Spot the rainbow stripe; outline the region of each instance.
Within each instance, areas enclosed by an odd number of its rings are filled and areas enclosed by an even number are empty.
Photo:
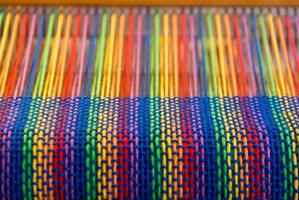
[[[298,163],[299,147],[299,60],[298,55],[299,21],[294,8],[253,9],[173,8],[129,8],[83,7],[79,8],[8,7],[0,9],[0,196],[4,199],[228,199],[299,199],[299,167]]]
[[[284,199],[297,198],[299,193],[298,186],[297,146],[299,130],[298,115],[299,99],[295,97],[225,97],[147,98],[102,98],[62,98],[35,99],[29,98],[1,98],[1,194],[5,199],[16,198],[28,199],[37,198],[75,198],[79,196],[83,198],[148,198],[210,198],[263,198],[270,199],[278,196]]]
[[[153,97],[218,96],[297,96],[299,63],[297,44],[298,18],[290,15],[284,9],[259,12],[252,10],[251,14],[245,14],[235,11],[226,12],[214,10],[193,8],[98,8],[35,8],[21,7],[13,8],[9,7],[1,11],[0,18],[1,26],[0,57],[1,70],[0,79],[1,83],[0,95],[4,97],[19,96],[46,97],[73,97],[77,96],[106,97],[132,97],[149,96]]]

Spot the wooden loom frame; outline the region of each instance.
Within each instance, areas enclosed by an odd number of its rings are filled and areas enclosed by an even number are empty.
[[[174,6],[295,6],[299,6],[299,0],[0,0],[0,5],[61,5],[94,5],[115,6]]]

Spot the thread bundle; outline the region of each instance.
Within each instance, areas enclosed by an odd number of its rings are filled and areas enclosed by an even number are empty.
[[[289,16],[285,9],[279,16],[278,11],[261,14],[243,14],[207,11],[203,15],[199,9],[137,9],[105,8],[98,10],[94,8],[20,8],[3,9],[0,16],[1,28],[0,60],[1,66],[1,81],[0,96],[40,96],[63,97],[80,96],[105,97],[159,96],[163,97],[192,96],[297,96],[299,63],[297,47],[299,21],[297,16]]]
[[[293,10],[275,9],[270,11],[248,10],[221,10],[189,8],[42,8],[16,7],[2,9],[0,15],[1,34],[0,43],[0,195],[3,199],[97,199],[278,199],[299,199],[299,180],[297,159],[299,150],[298,81],[299,64],[298,53],[299,21]]]

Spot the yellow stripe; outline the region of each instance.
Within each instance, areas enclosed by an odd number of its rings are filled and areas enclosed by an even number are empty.
[[[173,57],[174,57],[173,54],[172,42],[171,42],[173,39],[171,35],[169,35],[169,40],[168,47],[170,51],[169,52],[169,73],[168,71],[169,77],[169,95],[170,97],[174,97],[174,72],[173,67],[174,69],[173,62],[174,64]]]
[[[286,68],[285,81],[288,82],[289,82],[290,90],[290,94],[291,96],[295,96],[296,94],[295,86],[293,77],[291,73],[291,66],[289,64],[288,53],[286,44],[285,39],[284,33],[283,32],[282,25],[280,17],[278,17],[277,20],[278,33],[279,35],[281,47],[284,58],[285,63],[287,67]]]
[[[53,97],[60,96],[62,90],[62,86],[64,78],[64,73],[66,64],[67,50],[70,33],[71,29],[72,19],[72,15],[70,14],[69,13],[66,19],[66,28],[64,32],[63,43],[62,42],[61,52],[59,55],[58,64],[58,68],[57,66],[58,71],[57,75],[55,77],[55,81],[53,89]]]
[[[104,56],[104,64],[102,70],[102,77],[101,75],[102,80],[98,80],[98,84],[102,85],[101,86],[101,87],[98,94],[96,95],[99,96],[102,98],[105,96],[105,92],[107,76],[108,68],[107,70],[108,60],[111,46],[110,48],[110,44],[112,43],[109,42],[111,38],[111,37],[109,34],[106,39],[106,41],[108,41],[108,43],[106,45]]]
[[[60,40],[62,29],[62,27],[64,19],[64,15],[62,14],[60,14],[58,18],[58,22],[57,29],[56,37],[52,44],[50,62],[48,68],[49,70],[46,77],[45,85],[43,93],[43,97],[49,96],[53,97],[53,88],[54,76],[56,71],[57,65],[57,60],[60,44]]]
[[[222,83],[223,95],[226,96],[227,96],[226,78],[225,63],[223,52],[224,52],[222,36],[222,30],[220,18],[220,14],[218,12],[215,17],[216,24],[217,40],[219,52],[219,63],[221,72],[217,75],[222,78]],[[219,84],[220,88],[222,87]],[[218,83],[220,83],[219,81]]]
[[[10,23],[12,16],[10,11],[9,14],[8,12],[5,18],[4,29],[0,45],[0,65],[1,65],[4,54],[3,52],[5,47],[6,42],[8,34],[9,27],[10,25]]]
[[[167,155],[163,152],[167,152],[166,148],[166,136],[165,131],[166,133],[165,120],[165,103],[161,102],[161,108],[160,113],[161,113],[160,117],[161,121],[160,123],[161,127],[161,142],[162,160],[162,191],[167,191]],[[167,199],[167,193],[163,192],[162,195],[162,199],[165,200]]]
[[[119,54],[120,51],[119,46],[119,40],[120,40],[119,36],[116,36],[115,41],[115,50],[113,56],[112,67],[112,71],[111,84],[110,95],[109,97],[115,98],[116,94],[116,87],[117,71],[117,66],[118,62],[117,62],[120,55]]]
[[[112,72],[111,74],[112,69],[113,59],[113,53],[115,40],[115,36],[116,20],[116,14],[112,14],[111,19],[111,24],[110,37],[109,52],[108,63],[107,67],[108,67],[107,75],[106,92],[105,96],[110,96],[110,92],[111,92],[110,88],[111,84],[111,78]],[[105,74],[104,77],[106,77]]]
[[[169,72],[169,68],[168,64],[169,60],[168,49],[169,37],[168,39],[169,33],[169,16],[167,12],[166,12],[163,17],[164,25],[164,60],[164,68],[165,86],[165,95],[168,96],[169,96],[169,78],[168,80]]]
[[[164,66],[164,38],[162,34],[159,38],[159,42],[160,49],[159,53],[160,54],[159,56],[159,66],[160,64],[159,74],[156,76],[159,76],[160,80],[159,81],[160,86],[159,87],[161,88],[157,89],[160,91],[160,95],[161,97],[165,97],[165,89],[164,84],[165,86],[164,81],[165,77]]]
[[[119,56],[117,62],[117,69],[116,90],[116,96],[119,97],[120,95],[120,84],[121,80],[122,64],[123,46],[123,40],[125,21],[125,15],[123,14],[121,14],[120,19],[120,23],[119,28],[120,26],[119,33]]]
[[[281,88],[280,91],[281,91],[281,95],[285,96],[286,95],[285,90],[285,86],[283,78],[282,65],[280,57],[280,53],[279,52],[277,43],[276,36],[273,23],[273,18],[271,14],[270,13],[267,17],[267,19],[270,31],[270,35],[272,43],[272,46],[274,50],[274,56],[276,59],[276,63],[277,67],[275,68],[278,70],[274,70],[274,66],[272,66],[274,72],[278,71],[278,75],[276,85],[277,88]],[[277,73],[272,73],[275,74]]]
[[[177,40],[178,42],[177,33],[178,31],[177,26],[178,22],[177,20],[177,16],[175,13],[172,17],[173,33],[173,46],[174,64],[174,96],[178,96],[179,92],[178,83],[178,47]]]
[[[13,24],[12,32],[8,47],[8,48],[5,54],[6,56],[4,60],[3,64],[1,68],[1,74],[0,79],[1,83],[0,88],[0,96],[3,96],[4,90],[5,88],[8,75],[8,72],[11,65],[11,59],[14,47],[15,47],[16,41],[17,32],[20,18],[20,16],[18,13],[15,17]]]

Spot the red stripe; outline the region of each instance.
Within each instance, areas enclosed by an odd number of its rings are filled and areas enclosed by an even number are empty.
[[[185,97],[189,95],[188,90],[189,86],[189,82],[188,79],[189,79],[187,70],[186,49],[186,23],[185,16],[184,14],[180,14],[181,33],[179,37],[179,46],[178,50],[179,56],[179,74],[183,75],[182,76],[181,80],[180,78],[180,82],[179,89],[181,86],[181,89],[179,91],[181,97]]]
[[[64,150],[63,152],[64,144],[64,140],[61,138],[64,138],[64,131],[66,127],[67,122],[67,118],[64,116],[67,116],[68,104],[63,102],[59,105],[59,113],[57,125],[55,133],[59,133],[55,135],[54,150],[54,155],[56,155],[53,160],[54,164],[54,190],[55,198],[58,199],[65,199],[64,190],[63,191],[64,183],[64,175],[63,177],[64,171],[64,167],[63,163],[64,159]]]
[[[296,45],[295,45],[293,33],[291,27],[290,21],[288,16],[286,16],[285,19],[286,27],[287,31],[288,39],[291,49],[294,59],[296,68],[297,70],[297,75],[299,75],[299,61],[296,50]],[[296,80],[294,70],[293,72],[293,67],[290,67],[290,68],[294,82],[296,90],[297,95],[299,95],[299,87],[297,87],[297,84],[295,80]],[[289,66],[292,66],[290,60],[288,56],[288,60]]]
[[[130,198],[129,181],[129,169],[130,171],[129,164],[130,159],[129,152],[129,141],[128,135],[129,137],[128,128],[128,110],[127,106],[126,101],[125,99],[121,99],[120,102],[119,116],[118,139],[118,170],[118,178],[119,176],[118,183],[119,188],[118,191],[118,198],[121,199]]]
[[[252,188],[250,194],[250,199],[258,199],[262,198],[261,183],[261,173],[262,175],[260,160],[261,162],[260,154],[258,134],[256,129],[254,125],[254,120],[252,117],[252,113],[250,109],[250,102],[246,99],[242,99],[241,102],[242,116],[244,120],[247,136],[248,145],[249,163],[250,169],[249,167],[250,179],[250,188]]]
[[[57,124],[57,128],[56,132],[60,134],[55,135],[55,142],[54,149],[55,155],[59,155],[54,158],[54,168],[59,171],[54,173],[54,181],[58,184],[55,184],[54,189],[54,193],[56,196],[56,198],[65,199],[64,188],[65,187],[64,182],[64,176],[63,176],[65,169],[64,169],[65,155],[64,151],[65,145],[64,140],[60,139],[65,137],[65,132],[64,134],[65,126],[68,122],[67,115],[68,117],[69,104],[61,103],[59,108],[60,112],[59,119]],[[77,47],[76,49],[77,38],[79,33],[80,27],[80,16],[81,15],[77,14],[75,24],[75,28],[72,41],[71,47],[71,51],[67,66],[66,75],[63,85],[62,92],[62,97],[71,96],[71,92],[73,85],[74,74],[75,70],[76,55]]]
[[[123,135],[123,126],[122,128],[123,122],[123,101],[125,100],[121,99],[120,101],[119,116],[120,116],[118,120],[119,120],[118,135],[117,142],[118,140],[118,152],[117,156],[118,164],[118,178],[117,183],[119,187],[118,190],[118,198],[120,199],[124,199],[124,192],[123,194],[124,188],[124,182],[120,179],[124,177],[124,155]]]
[[[67,69],[65,79],[63,84],[62,93],[62,97],[66,97],[71,96],[71,93],[73,86],[75,75],[75,70],[76,65],[75,64],[77,60],[76,58],[77,48],[77,42],[78,36],[80,29],[80,21],[81,15],[79,14],[77,14],[75,24],[74,32],[71,46],[71,50],[67,66],[68,66]]]
[[[25,43],[25,38],[27,30],[28,14],[27,12],[24,16],[21,26],[20,35],[18,42],[18,45],[14,61],[13,62],[13,66],[9,75],[8,74],[9,80],[8,78],[7,86],[5,91],[4,96],[12,96],[14,92],[16,83],[17,76],[17,72],[20,70],[19,68]]]
[[[240,65],[241,73],[240,71],[241,79],[239,83],[238,83],[239,85],[242,89],[242,93],[239,93],[240,96],[246,96],[248,95],[247,91],[246,74],[244,60],[242,52],[242,48],[240,36],[240,32],[239,31],[240,29],[238,21],[238,17],[239,16],[235,15],[233,17],[233,22],[234,30],[236,34],[237,45],[238,59]],[[237,76],[238,78],[238,73]]]
[[[125,46],[124,49],[125,49],[123,59],[123,67],[122,72],[121,89],[121,97],[129,97],[130,95],[131,76],[132,58],[132,46],[133,40],[134,22],[134,18],[132,14],[130,14],[129,17],[129,28],[128,35],[126,38]]]

